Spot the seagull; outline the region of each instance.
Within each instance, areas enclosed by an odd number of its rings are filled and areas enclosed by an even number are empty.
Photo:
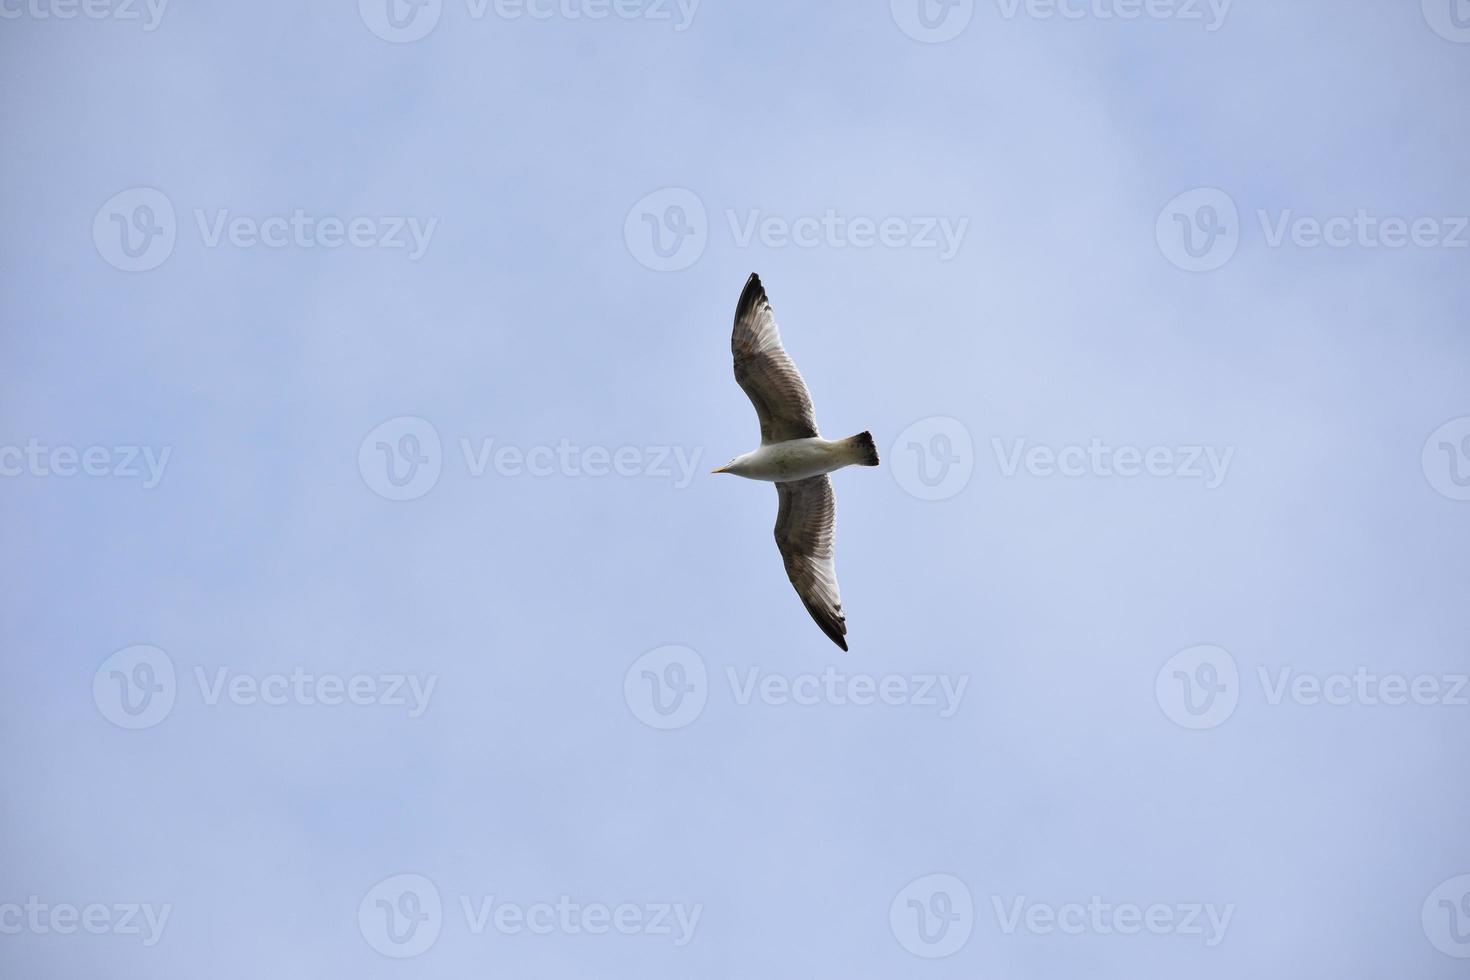
[[[735,378],[754,406],[760,423],[761,445],[713,471],[777,484],[779,507],[774,533],[788,577],[817,626],[845,652],[848,646],[834,563],[835,500],[829,473],[850,465],[877,466],[880,462],[870,431],[831,442],[820,437],[810,396],[800,373],[783,347],[772,308],[758,275],[752,272],[738,301],[731,344]]]

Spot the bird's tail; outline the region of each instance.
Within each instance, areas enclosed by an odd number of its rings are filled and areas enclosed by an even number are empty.
[[[865,431],[842,441],[843,446],[851,455],[853,465],[868,466],[878,466],[880,461],[871,432]]]

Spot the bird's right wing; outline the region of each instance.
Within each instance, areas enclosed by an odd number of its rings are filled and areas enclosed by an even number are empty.
[[[834,561],[835,499],[830,478],[825,474],[798,481],[778,482],[779,509],[774,534],[789,578],[809,613],[825,634],[844,651],[849,650],[845,637],[847,629],[842,611]]]
[[[753,404],[759,418],[762,444],[814,437],[819,435],[809,394],[801,376],[783,346],[771,306],[758,276],[751,274],[737,306],[732,339],[735,378]]]

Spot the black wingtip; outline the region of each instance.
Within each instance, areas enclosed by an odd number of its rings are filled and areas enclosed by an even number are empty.
[[[737,305],[736,318],[737,323],[755,309],[761,302],[767,300],[759,275],[753,272],[747,280]]]
[[[840,617],[836,623],[824,616],[821,610],[814,607],[803,598],[803,604],[814,621],[827,637],[840,647],[844,652],[848,652],[848,646],[845,636],[846,631],[845,620]]]

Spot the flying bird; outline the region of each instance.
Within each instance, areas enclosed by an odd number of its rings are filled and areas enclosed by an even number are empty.
[[[877,466],[880,462],[870,431],[835,441],[824,440],[819,433],[810,396],[800,373],[783,347],[771,304],[757,274],[751,274],[738,301],[731,344],[735,377],[756,410],[760,426],[761,446],[712,471],[776,483],[779,506],[774,532],[788,577],[813,620],[840,649],[848,651],[846,622],[842,611],[834,561],[835,501],[829,473],[850,465]]]

